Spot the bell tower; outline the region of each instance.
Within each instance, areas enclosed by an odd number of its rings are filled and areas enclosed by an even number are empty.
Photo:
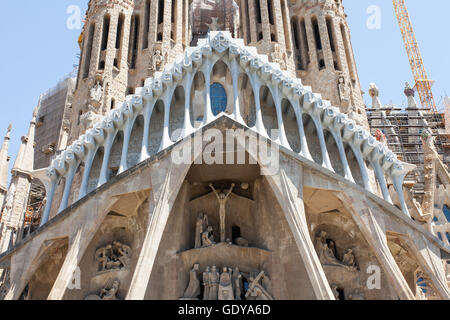
[[[291,1],[291,26],[297,76],[303,79],[304,84],[312,86],[313,91],[321,93],[324,99],[330,100],[332,104],[340,108],[342,112],[346,113],[359,124],[368,127],[367,118],[352,47],[349,28],[343,6],[342,0],[310,0],[306,1]]]
[[[246,45],[256,47],[259,54],[267,54],[271,62],[279,63],[282,69],[288,71],[294,75],[295,69],[291,31],[289,20],[290,14],[289,5],[289,0],[238,0],[240,21],[241,29],[241,33],[240,37],[244,39]]]
[[[129,66],[128,62],[129,40],[131,20],[134,7],[134,2],[130,0],[119,0],[115,1],[103,0],[90,0],[88,7],[85,24],[80,40],[81,53],[76,90],[73,101],[72,122],[71,138],[75,139],[84,131],[91,126],[96,119],[115,107],[116,102],[124,100],[126,91]]]

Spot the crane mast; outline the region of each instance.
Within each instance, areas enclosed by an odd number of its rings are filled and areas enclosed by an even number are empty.
[[[428,78],[427,74],[416,38],[412,24],[406,7],[405,0],[392,0],[403,39],[415,81],[415,88],[419,95],[422,107],[425,109],[429,109],[433,112],[437,113],[437,109],[431,88],[434,82]]]

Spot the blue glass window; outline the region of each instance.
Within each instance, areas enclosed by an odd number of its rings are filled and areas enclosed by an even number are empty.
[[[450,221],[450,208],[446,205],[445,204],[443,210],[446,217],[449,223]]]
[[[212,111],[215,117],[216,116],[226,110],[227,102],[227,97],[226,92],[224,88],[221,84],[217,83],[213,83],[215,84],[212,84],[210,89],[211,91],[210,95]]]

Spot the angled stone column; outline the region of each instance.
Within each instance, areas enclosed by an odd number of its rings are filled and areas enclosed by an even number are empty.
[[[308,230],[303,199],[303,171],[298,168],[298,164],[292,163],[283,159],[287,163],[280,163],[280,170],[278,174],[273,176],[265,176],[276,197],[289,223],[299,251],[306,269],[317,299],[320,300],[336,300],[332,292],[316,252]]]
[[[168,157],[160,163],[153,164],[151,181],[152,193],[150,203],[149,221],[146,234],[126,299],[127,300],[143,300],[145,295],[160,244],[169,216],[191,164],[185,164],[175,165],[172,161],[171,157]],[[186,140],[190,143],[190,139]]]
[[[434,286],[438,292],[442,299],[450,300],[450,290],[447,281],[445,271],[445,265],[443,265],[440,256],[439,248],[430,244],[425,238],[422,234],[421,238],[413,242],[418,246],[418,253],[417,257],[420,265],[430,278]]]
[[[341,192],[336,194],[337,198],[340,199],[344,206],[352,216],[356,224],[364,237],[371,246],[389,281],[393,286],[395,291],[400,299],[405,300],[415,300],[415,297],[407,283],[388,247],[386,234],[384,229],[384,225],[380,218],[373,212],[365,201],[361,199],[357,194],[353,194],[353,191],[347,190],[345,194]]]
[[[103,203],[97,203],[93,211],[98,213],[92,219],[85,221],[80,229],[75,228],[69,238],[69,248],[65,260],[49,295],[47,300],[62,300],[67,289],[73,277],[74,272],[83,257],[85,252],[98,229],[106,216],[114,205],[118,200],[118,198],[107,200],[107,206]]]

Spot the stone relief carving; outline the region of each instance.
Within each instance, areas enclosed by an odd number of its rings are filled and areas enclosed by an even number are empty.
[[[128,246],[117,241],[113,241],[113,243],[101,248],[96,251],[95,258],[99,265],[99,272],[108,271],[127,269],[128,267],[129,261],[131,254],[131,248]]]
[[[85,298],[85,300],[120,300],[117,298],[117,294],[119,290],[120,282],[117,280],[115,280],[110,288],[106,287],[101,290],[99,295],[90,295]]]
[[[263,285],[260,283],[266,276],[264,271],[261,271],[256,277],[252,276],[250,276],[249,288],[245,296],[247,300],[274,300],[273,298]]]
[[[226,195],[222,190],[219,194],[212,184],[209,185],[212,190],[216,196],[219,202],[220,210],[219,209],[220,221],[220,242],[225,242],[226,240],[226,227],[225,223],[226,219],[226,205],[227,201],[233,190],[235,186],[234,182]]]
[[[351,98],[351,88],[345,81],[345,79],[342,75],[338,80],[338,87],[341,104],[342,111],[346,113],[350,112],[352,110],[349,110]]]
[[[242,273],[238,267],[234,269],[226,267],[222,268],[221,274],[216,266],[207,266],[202,275],[202,281],[199,280],[199,264],[195,264],[193,268],[190,272],[190,278],[189,283],[182,300],[196,300],[200,298],[204,300],[222,301],[239,300],[244,298],[247,300],[274,300],[270,292],[272,291],[270,278],[266,275],[264,271],[248,273]],[[202,298],[201,296],[200,289],[201,285],[204,287]]]
[[[161,71],[163,66],[167,60],[167,53],[166,56],[164,56],[159,48],[156,48],[153,52],[151,56],[149,68],[150,71],[155,72]]]
[[[97,111],[100,106],[102,102],[103,94],[103,87],[98,79],[92,89],[91,87],[90,94],[90,105],[96,109]]]
[[[341,267],[345,268],[351,271],[356,271],[357,269],[355,258],[352,250],[350,248],[346,253],[342,262],[336,258],[336,252],[335,243],[332,239],[327,242],[327,234],[324,230],[315,238],[315,245],[316,251],[319,257],[320,262],[324,265],[332,266]]]
[[[280,65],[281,69],[286,69],[286,65],[285,60],[282,55],[281,52],[279,44],[275,44],[273,50],[273,51],[270,55],[271,60],[273,63],[277,63]]]
[[[187,288],[183,297],[182,300],[196,300],[197,298],[200,294],[200,282],[198,278],[199,268],[199,264],[196,264],[190,272],[190,280],[188,288]]]

